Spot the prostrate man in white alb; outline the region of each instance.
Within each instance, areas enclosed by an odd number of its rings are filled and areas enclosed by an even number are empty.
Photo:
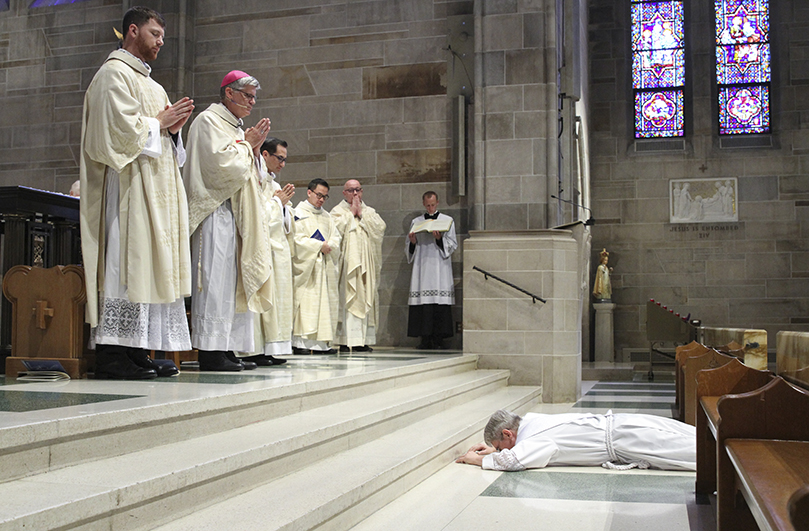
[[[163,44],[165,22],[159,13],[144,7],[132,7],[123,17],[121,48],[111,53],[91,82],[85,95],[82,126],[80,169],[80,191],[81,235],[87,294],[86,318],[92,329],[91,339],[96,349],[95,378],[142,379],[178,374],[178,369],[171,363],[157,363],[149,358],[148,351],[181,351],[191,349],[184,299],[191,292],[191,281],[186,196],[179,169],[185,157],[180,132],[194,108],[192,99],[184,98],[171,105],[164,89],[151,78],[149,62],[155,60]]]
[[[378,292],[381,269],[381,246],[386,224],[375,210],[362,201],[363,191],[359,181],[352,179],[345,183],[343,193],[344,199],[330,211],[341,238],[341,255],[339,285],[339,293],[340,301],[336,343],[341,344],[341,350],[372,351],[371,345],[376,344],[376,328],[379,316],[379,302]]]
[[[436,192],[428,191],[423,194],[423,205],[427,212],[412,221],[405,247],[407,262],[413,264],[408,301],[409,308],[408,329],[408,337],[422,337],[418,349],[444,349],[444,339],[452,337],[454,332],[451,308],[454,303],[454,284],[452,266],[452,254],[458,247],[454,222],[450,216],[438,212],[439,201]],[[414,233],[415,228],[428,220],[434,220],[449,225],[449,229],[442,231],[437,230]]]
[[[257,354],[246,356],[241,360],[254,362],[259,366],[280,365],[286,363],[285,359],[274,357],[292,354],[293,298],[293,284],[290,241],[293,236],[293,221],[294,217],[290,200],[294,193],[295,187],[289,182],[283,187],[275,180],[286,163],[288,143],[280,139],[270,137],[261,145],[261,188],[267,203],[269,222],[273,277],[272,306],[269,310],[256,316],[255,329]]]
[[[324,179],[316,178],[309,183],[306,200],[299,203],[295,208],[294,248],[293,257],[294,294],[293,327],[293,353],[335,353],[330,345],[333,341],[337,322],[338,290],[337,285],[340,252],[340,236],[330,215],[322,206],[328,197],[329,185]]]
[[[647,414],[545,414],[527,413],[524,418],[504,410],[499,410],[493,414],[484,430],[484,443],[475,445],[455,462],[481,466],[485,469],[513,471],[550,466],[601,466],[614,469],[643,468],[696,471],[696,433],[694,427],[672,419]]]
[[[189,199],[189,225],[192,231],[192,258],[194,265],[192,304],[192,345],[199,350],[200,371],[237,371],[257,368],[255,363],[238,359],[233,351],[255,353],[254,332],[255,314],[269,310],[272,303],[272,262],[269,231],[269,217],[260,182],[260,148],[270,129],[270,120],[264,117],[253,127],[242,130],[242,119],[250,115],[260,86],[256,79],[243,71],[233,70],[224,77],[220,86],[220,102],[212,104],[193,121],[188,136],[188,161],[184,168],[184,177]]]

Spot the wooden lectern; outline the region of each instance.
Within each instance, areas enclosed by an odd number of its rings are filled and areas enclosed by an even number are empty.
[[[86,296],[83,268],[74,265],[53,267],[49,269],[20,265],[12,268],[5,274],[3,281],[3,292],[12,305],[12,317],[11,356],[6,359],[5,368],[6,375],[16,377],[19,372],[26,370],[23,364],[23,360],[54,360],[60,362],[71,378],[83,378],[86,374],[86,364],[82,356],[84,337],[83,331]]]
[[[0,186],[0,233],[3,233],[0,272],[3,276],[13,267],[19,265],[37,266],[48,268],[59,265],[81,264],[80,243],[79,198],[21,186]],[[11,304],[0,296],[0,372],[4,365],[1,360],[11,352]]]

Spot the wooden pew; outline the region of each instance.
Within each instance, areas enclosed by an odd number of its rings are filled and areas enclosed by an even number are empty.
[[[683,377],[685,367],[691,359],[702,355],[712,350],[731,356],[737,357],[748,366],[761,370],[767,369],[767,335],[766,330],[730,328],[703,327],[699,328],[702,343],[695,341],[675,348],[675,404],[678,408],[677,419],[694,425],[694,415],[686,416],[686,403],[683,399],[685,393],[686,381]],[[693,393],[688,396],[693,398]]]
[[[800,530],[809,529],[809,483],[796,491],[791,497],[788,503],[790,518],[791,523],[796,530]]]
[[[773,374],[769,371],[762,371],[750,368],[735,358],[728,363],[715,369],[703,369],[697,373],[696,405],[698,404],[696,415],[697,458],[696,487],[697,494],[711,494],[716,490],[717,480],[717,455],[716,432],[720,419],[716,405],[723,395],[744,393],[758,389],[771,381]]]
[[[682,377],[682,369],[687,359],[705,354],[711,349],[696,341],[684,345],[675,347],[675,403],[678,407],[678,420],[684,421],[684,406],[682,398],[684,390],[684,381]]]
[[[717,531],[740,531],[760,529],[787,530],[796,529],[790,524],[788,502],[795,491],[809,482],[809,392],[794,386],[778,376],[762,387],[747,393],[722,396],[715,405],[719,418],[715,434],[717,447],[721,450],[717,454]],[[746,505],[736,494],[741,493]]]
[[[732,504],[730,510],[724,510],[722,515],[723,529],[743,530],[809,530],[806,501],[794,495],[809,484],[809,441],[801,441],[766,439],[725,439],[725,446],[733,471],[733,484],[729,484],[728,503]],[[720,483],[720,491],[724,488]]]
[[[688,358],[685,364],[682,368],[683,390],[682,410],[684,414],[680,420],[695,427],[696,423],[697,401],[696,395],[697,381],[696,377],[698,372],[704,369],[712,369],[722,366],[737,358],[711,349],[699,356]]]

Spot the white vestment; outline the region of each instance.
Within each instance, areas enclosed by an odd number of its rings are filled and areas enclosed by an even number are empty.
[[[318,350],[328,350],[328,343],[333,341],[337,322],[338,290],[337,284],[340,253],[340,236],[330,215],[323,208],[317,209],[307,201],[302,201],[295,207],[294,250],[293,255],[294,303],[293,346],[300,348]],[[320,251],[324,240],[328,243],[332,251],[325,255]]]
[[[191,249],[193,263],[198,264],[197,274],[193,278],[193,290],[191,312],[192,345],[196,348],[207,351],[238,351],[251,352],[255,349],[254,336],[254,311],[236,311],[236,293],[238,278],[237,240],[238,233],[229,199],[203,220],[192,237]]]
[[[413,264],[408,301],[408,305],[421,305],[430,304],[453,305],[455,301],[454,296],[454,285],[451,256],[458,246],[454,221],[449,230],[442,235],[443,248],[438,245],[432,233],[428,232],[420,232],[415,235],[417,240],[414,251],[410,253],[411,243],[408,238],[405,242],[405,251],[408,263]],[[425,217],[421,216],[414,219],[411,223],[411,230],[416,223],[422,223]],[[438,219],[453,219],[449,216],[438,213]]]
[[[195,232],[192,236],[192,257],[195,268],[192,296],[192,344],[196,349],[253,352],[255,347],[253,332],[254,312],[262,312],[271,308],[273,293],[271,249],[269,233],[269,215],[260,185],[259,167],[250,144],[245,141],[241,123],[223,104],[213,104],[195,119],[188,134],[188,160],[183,170],[189,201],[189,227]]]
[[[341,256],[339,278],[339,290],[338,323],[336,335],[336,343],[352,347],[376,344],[376,330],[379,314],[379,302],[378,291],[381,272],[381,246],[386,226],[384,221],[374,209],[363,202],[361,208],[362,215],[360,219],[354,216],[348,203],[344,199],[330,211],[341,238]]]
[[[150,77],[150,67],[125,50],[113,51],[92,80],[85,96],[82,127],[80,177],[82,193],[81,210],[82,247],[88,296],[87,319],[93,329],[90,344],[112,344],[152,350],[174,351],[191,349],[183,298],[190,293],[190,255],[188,247],[187,204],[179,168],[185,156],[180,136],[175,144],[154,117],[170,102],[163,88]]]
[[[513,471],[550,466],[601,466],[614,467],[635,466],[668,470],[696,470],[696,432],[693,426],[671,419],[658,416],[641,414],[609,414],[604,415],[596,414],[543,414],[527,413],[522,420],[518,429],[515,447],[484,456],[482,465],[485,469]]]
[[[292,353],[293,302],[293,284],[291,246],[290,241],[293,236],[293,217],[291,204],[282,205],[280,199],[274,196],[275,192],[281,189],[274,173],[267,172],[262,159],[261,183],[270,218],[269,222],[272,253],[274,291],[271,309],[257,316],[255,330],[257,340],[255,345],[257,352],[266,355],[287,355]]]

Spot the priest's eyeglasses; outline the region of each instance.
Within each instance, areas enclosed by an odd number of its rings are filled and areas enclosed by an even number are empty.
[[[362,192],[362,188],[348,188],[350,189],[345,189],[344,191],[350,194],[358,193]]]
[[[253,102],[253,103],[257,102],[257,96],[238,89],[232,89],[244,95],[247,100]]]
[[[279,162],[280,163],[285,163],[287,159],[287,158],[276,154],[272,154],[271,156],[276,158]]]
[[[312,192],[320,199],[325,200],[329,199],[329,195],[327,194],[322,194],[315,191]]]

